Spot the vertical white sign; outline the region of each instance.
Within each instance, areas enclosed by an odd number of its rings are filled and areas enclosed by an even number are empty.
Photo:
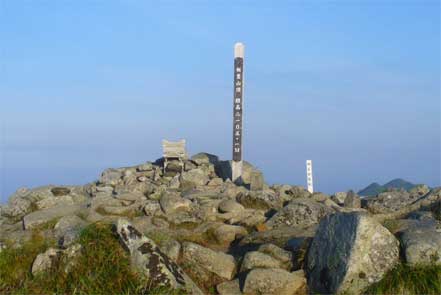
[[[307,190],[311,193],[313,193],[313,175],[312,164],[312,160],[308,160],[306,161],[306,165],[307,183]]]
[[[233,83],[234,81],[233,108],[233,148],[232,171],[232,181],[235,182],[241,179],[242,173],[242,149],[243,151],[242,142],[242,136],[243,132],[242,128],[243,116],[243,89],[244,81],[243,83],[244,71],[244,45],[241,43],[236,43],[234,47],[234,76]]]

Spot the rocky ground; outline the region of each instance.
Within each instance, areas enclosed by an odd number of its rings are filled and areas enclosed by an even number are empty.
[[[409,191],[392,191],[362,199],[353,192],[340,192],[331,196],[321,193],[310,194],[302,186],[280,185],[269,186],[264,182],[263,175],[248,163],[244,164],[243,184],[237,185],[229,181],[230,161],[221,161],[214,155],[200,153],[185,162],[183,171],[178,163],[172,162],[164,173],[161,159],[137,166],[105,170],[98,181],[82,186],[46,186],[33,189],[20,189],[10,197],[8,204],[0,207],[0,247],[18,247],[30,238],[35,229],[42,231],[45,237],[56,239],[58,244],[35,256],[30,272],[34,274],[49,271],[57,259],[64,258],[74,264],[76,255],[87,250],[76,242],[81,231],[91,223],[106,222],[113,224],[114,234],[119,240],[122,248],[129,254],[132,267],[147,279],[149,286],[165,286],[192,294],[218,293],[227,295],[242,294],[333,294],[337,293],[360,294],[370,285],[381,280],[386,273],[400,263],[415,264],[441,264],[441,188],[430,189],[426,186],[418,186]]]

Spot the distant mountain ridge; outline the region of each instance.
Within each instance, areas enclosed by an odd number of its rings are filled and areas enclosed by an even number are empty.
[[[390,181],[387,183],[383,185],[381,185],[375,182],[369,185],[365,188],[359,191],[358,194],[362,196],[374,196],[389,189],[403,189],[408,191],[409,190],[416,186],[416,185],[412,183],[402,179],[398,178]]]

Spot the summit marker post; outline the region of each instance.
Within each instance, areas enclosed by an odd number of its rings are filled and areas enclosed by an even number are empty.
[[[243,113],[243,107],[244,65],[244,45],[241,43],[236,43],[234,47],[234,84],[233,107],[233,148],[232,171],[232,181],[235,182],[241,181],[243,161],[242,160],[242,137],[243,129],[242,131]]]
[[[313,174],[312,167],[312,160],[307,160],[306,163],[307,181],[307,190],[311,193],[315,192],[314,191],[313,184],[313,177],[312,172]]]

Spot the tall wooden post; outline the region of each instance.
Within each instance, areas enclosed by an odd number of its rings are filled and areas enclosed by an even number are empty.
[[[243,107],[244,65],[244,45],[241,43],[236,43],[234,47],[234,84],[233,107],[233,149],[232,172],[232,182],[241,182],[243,161],[242,160],[242,137]]]
[[[307,181],[307,190],[311,193],[315,192],[314,191],[313,186],[312,164],[312,160],[307,160],[306,163]]]

